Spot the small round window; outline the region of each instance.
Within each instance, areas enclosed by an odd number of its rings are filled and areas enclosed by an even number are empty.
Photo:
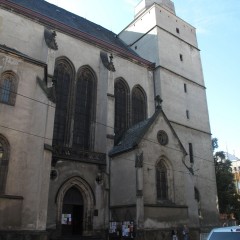
[[[159,130],[157,134],[157,138],[159,143],[162,145],[167,145],[168,143],[168,136],[166,132],[162,130]]]

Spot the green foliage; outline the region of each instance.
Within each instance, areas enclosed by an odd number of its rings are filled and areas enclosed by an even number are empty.
[[[212,147],[213,151],[217,149],[218,147],[218,139],[216,138],[212,138]]]
[[[216,173],[216,178],[218,195],[219,207],[220,213],[224,213],[228,214],[233,213],[237,219],[240,215],[240,195],[238,194],[237,194],[234,182],[234,176],[232,172],[231,165],[231,161],[226,159],[225,156],[224,152],[220,151],[221,152],[216,152],[214,156]]]

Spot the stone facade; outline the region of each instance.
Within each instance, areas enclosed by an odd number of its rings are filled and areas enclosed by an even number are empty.
[[[160,1],[142,1],[136,8],[136,19],[117,36],[110,31],[44,1],[6,0],[0,2],[0,113],[0,150],[1,170],[0,221],[1,239],[13,239],[17,236],[28,239],[55,239],[63,235],[99,236],[104,237],[109,226],[125,222],[130,224],[125,232],[120,229],[122,234],[134,236],[139,239],[166,239],[174,227],[180,230],[184,223],[189,225],[193,239],[199,239],[199,234],[217,224],[218,215],[216,203],[216,186],[215,182],[206,96],[199,51],[194,28],[176,16],[173,2],[168,0]],[[118,236],[116,228],[111,228],[110,237]],[[81,103],[91,104],[84,108]]]

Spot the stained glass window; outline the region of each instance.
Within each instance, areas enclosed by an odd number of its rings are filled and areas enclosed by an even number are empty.
[[[10,105],[15,105],[16,97],[16,92],[18,83],[17,78],[15,74],[11,72],[6,72],[1,75],[0,86],[0,102]]]
[[[114,127],[115,137],[115,141],[117,142],[119,138],[124,132],[128,127],[129,119],[129,90],[127,84],[122,80],[117,80],[115,84],[114,92],[115,100],[115,123]]]
[[[138,87],[134,87],[132,93],[132,125],[133,125],[146,119],[146,95],[144,91],[141,87],[137,86]]]
[[[64,144],[66,140],[68,133],[67,125],[68,123],[68,116],[69,112],[68,109],[70,98],[69,99],[70,94],[70,90],[71,84],[73,80],[73,73],[72,69],[70,65],[67,61],[62,60],[58,62],[57,63],[55,69],[54,74],[56,89],[56,101],[55,120],[54,125],[53,144],[55,145]]]
[[[76,97],[74,115],[74,121],[73,142],[73,146],[78,148],[87,150],[91,148],[91,128],[93,124],[94,106],[95,106],[94,102],[95,96],[95,87],[96,81],[93,72],[88,68],[82,68],[78,75],[76,89]]]
[[[159,162],[161,163],[158,163],[156,171],[156,175],[157,191],[157,199],[160,200],[167,200],[168,198],[168,192],[167,175],[167,169],[163,162]]]

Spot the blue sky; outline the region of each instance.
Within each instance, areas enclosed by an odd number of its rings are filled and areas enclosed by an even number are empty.
[[[240,49],[239,45],[240,39],[240,0],[173,0],[175,5],[176,15],[194,26],[197,30],[198,44],[201,51],[201,57],[205,82],[206,87],[212,136],[218,138],[219,147],[218,150],[223,150],[235,155],[240,159],[240,96],[239,92],[240,88],[239,72],[240,68]],[[130,23],[134,17],[134,8],[141,0],[58,0],[47,0],[50,2],[85,18],[113,31],[113,32],[118,33]]]

